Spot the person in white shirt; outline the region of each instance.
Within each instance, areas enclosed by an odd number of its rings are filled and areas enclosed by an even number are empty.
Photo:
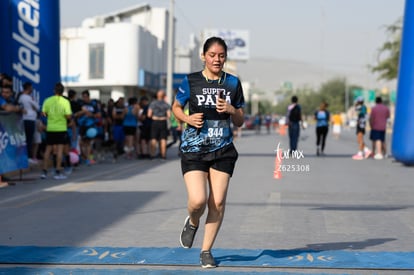
[[[36,125],[37,114],[39,110],[39,104],[34,100],[32,96],[33,88],[32,84],[29,82],[23,83],[23,90],[18,97],[18,104],[22,106],[23,110],[24,110],[22,118],[23,119],[26,138],[27,151],[29,160],[29,163],[33,164],[37,164],[36,156],[33,156],[33,142]]]

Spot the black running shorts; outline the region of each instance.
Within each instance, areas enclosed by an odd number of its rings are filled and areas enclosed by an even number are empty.
[[[365,128],[362,128],[357,126],[356,129],[356,134],[361,133],[364,135],[365,135]]]
[[[65,132],[46,132],[46,144],[49,145],[63,145],[68,144],[68,142],[69,140],[67,131],[63,131]]]
[[[199,171],[209,172],[209,169],[212,168],[219,171],[224,172],[232,176],[236,162],[238,157],[238,153],[236,149],[232,143],[226,146],[213,152],[205,153],[181,153],[181,165],[183,176],[186,172],[198,170]]]
[[[140,126],[140,139],[144,141],[149,141],[151,138],[151,129],[148,127]]]
[[[168,135],[168,128],[167,121],[165,120],[154,120],[152,121],[151,130],[151,139],[161,140],[163,139],[167,139]]]
[[[128,126],[124,126],[123,129],[125,135],[128,136],[135,136],[137,131],[137,127]]]

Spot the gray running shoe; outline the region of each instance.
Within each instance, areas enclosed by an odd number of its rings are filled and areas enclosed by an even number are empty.
[[[64,173],[65,175],[69,175],[72,174],[73,168],[71,167],[65,167],[64,169]]]
[[[68,178],[63,174],[61,173],[56,173],[56,176],[55,174],[54,179],[59,180],[63,180]]]
[[[218,266],[216,264],[214,258],[211,253],[210,251],[202,251],[200,254],[200,259],[201,267],[204,268],[214,268]]]
[[[41,174],[40,179],[46,179],[47,177],[47,171],[45,170],[43,170]]]
[[[184,226],[182,232],[180,236],[180,242],[182,247],[185,248],[191,248],[194,240],[195,235],[197,231],[198,227],[192,226],[190,223],[190,217],[188,216],[185,221]]]

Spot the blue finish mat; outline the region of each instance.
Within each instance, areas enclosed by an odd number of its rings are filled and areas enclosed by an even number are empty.
[[[284,250],[267,250],[227,249],[213,249],[212,252],[219,266],[238,267],[277,267],[310,268],[363,269],[391,269],[414,270],[414,252],[365,252],[336,250],[320,251]],[[181,265],[190,266],[195,265],[199,266],[199,249],[172,248],[112,247],[47,247],[25,246],[0,246],[0,263],[5,264],[89,264],[97,265],[102,264],[111,264],[120,265],[124,264],[141,265]]]
[[[201,274],[206,275],[231,275],[235,274],[240,275],[305,275],[305,273],[279,272],[275,271],[263,272],[257,272],[223,271],[216,269],[202,270],[198,269],[194,270],[160,270],[138,269],[90,269],[86,268],[82,269],[76,268],[72,269],[64,268],[28,268],[24,267],[10,268],[0,268],[0,275],[20,275],[25,274],[48,275],[58,275],[62,274],[79,275],[117,275],[121,274],[126,275],[134,275],[138,274],[143,275],[197,275]],[[312,275],[335,275],[333,274],[311,272]],[[338,275],[342,274],[334,274]]]

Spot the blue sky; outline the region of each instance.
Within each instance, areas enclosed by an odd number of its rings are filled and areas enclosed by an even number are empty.
[[[208,1],[190,0],[175,0],[175,15],[177,19],[177,45],[186,45],[189,40],[190,32],[199,35],[204,28],[221,28],[250,30],[250,56],[255,57],[264,57],[303,61],[319,65],[341,67],[359,67],[375,61],[377,50],[386,39],[385,26],[391,24],[403,15],[405,0],[258,0],[254,1],[246,0],[212,0]],[[61,0],[61,27],[69,27],[79,26],[84,18],[117,10],[143,3],[158,7],[169,7],[170,1],[166,0],[141,1],[133,0]]]

